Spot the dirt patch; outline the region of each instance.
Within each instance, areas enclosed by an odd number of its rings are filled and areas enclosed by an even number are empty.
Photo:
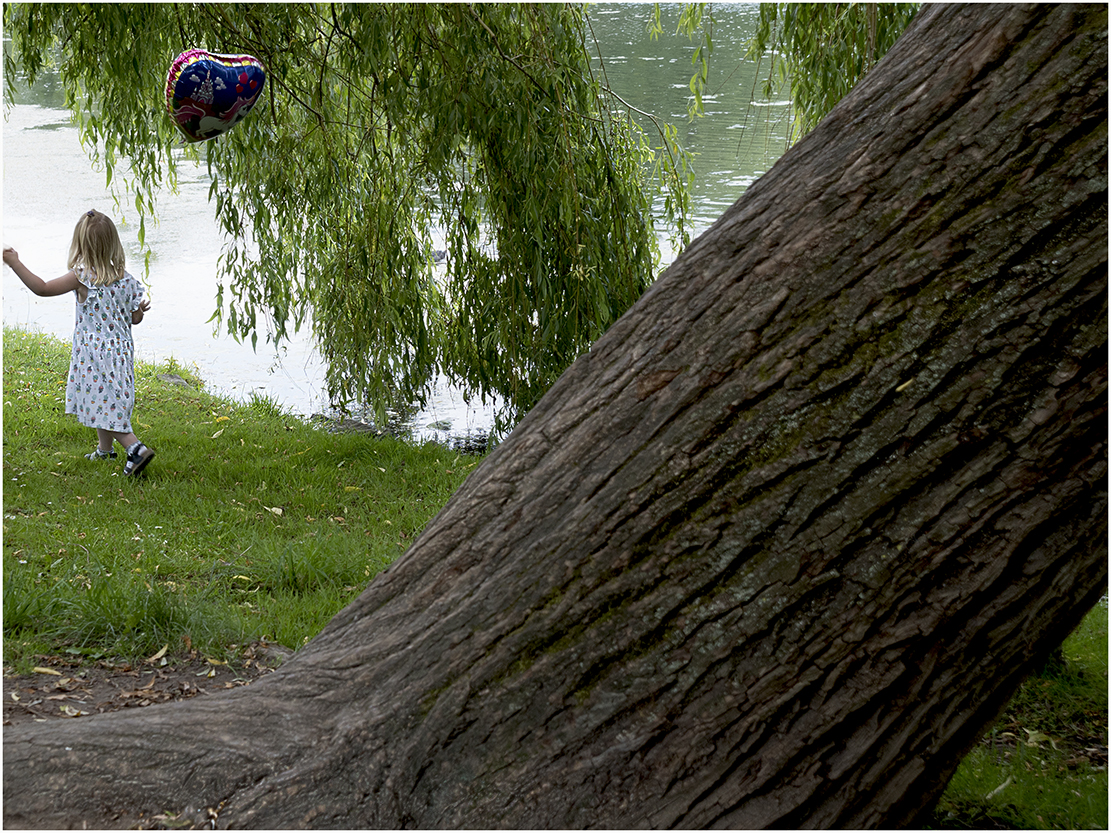
[[[188,657],[175,660],[157,657],[134,664],[99,661],[94,664],[64,656],[41,656],[36,658],[36,674],[11,676],[6,668],[3,683],[3,727],[60,719],[72,719],[129,708],[137,708],[200,696],[245,685],[271,672],[292,654],[290,650],[274,643],[258,642],[245,647],[236,658],[227,662],[210,659],[193,652]]]

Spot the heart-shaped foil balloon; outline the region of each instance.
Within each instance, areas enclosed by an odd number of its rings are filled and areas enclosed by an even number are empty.
[[[260,62],[252,56],[214,54],[198,48],[181,53],[173,62],[168,73],[166,92],[167,108],[172,118],[190,142],[207,140],[229,130],[249,113],[262,91],[265,81],[265,72]]]

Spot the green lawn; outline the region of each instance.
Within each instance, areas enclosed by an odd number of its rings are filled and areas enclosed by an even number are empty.
[[[954,828],[1073,829],[1108,829],[1107,727],[1108,723],[1108,606],[1104,598],[1064,643],[1061,657],[1027,679],[990,732],[961,763],[934,815],[938,826]]]
[[[62,413],[69,347],[55,340],[4,329],[4,664],[26,670],[37,653],[64,651],[130,657],[149,655],[168,643],[170,653],[192,647],[216,656],[228,645],[262,637],[296,648],[316,633],[382,569],[399,556],[480,461],[434,444],[412,445],[387,437],[329,433],[283,414],[266,399],[240,405],[205,393],[196,379],[188,388],[161,381],[158,374],[190,375],[178,365],[136,367],[137,403],[133,421],[136,432],[158,455],[138,479],[122,476],[122,460],[95,462],[83,458],[95,445],[95,432]]]

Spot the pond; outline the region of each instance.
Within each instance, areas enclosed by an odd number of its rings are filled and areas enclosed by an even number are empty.
[[[673,35],[681,5],[661,6],[664,34],[654,41],[646,31],[655,9],[652,5],[602,4],[592,7],[591,18],[610,85],[628,103],[676,125],[686,147],[696,154],[693,205],[693,237],[708,228],[782,153],[786,145],[788,103],[759,100],[756,65],[743,59],[745,45],[755,29],[757,5],[714,5],[714,53],[704,101],[706,116],[690,121],[686,115],[694,45],[684,36]],[[208,198],[209,180],[203,167],[182,167],[179,192],[159,199],[159,221],[145,230],[151,254],[148,291],[153,308],[135,333],[137,359],[149,361],[172,359],[196,372],[213,392],[244,400],[254,393],[274,399],[284,410],[304,416],[331,412],[325,391],[325,368],[306,331],[295,336],[276,353],[261,333],[257,349],[212,330],[221,239]],[[117,219],[133,274],[143,272],[135,211],[125,203],[115,208],[102,171],[94,170],[69,119],[58,77],[48,75],[6,107],[3,134],[4,245],[14,246],[30,269],[48,280],[63,274],[73,227],[80,213],[94,207]],[[405,417],[405,427],[417,438],[451,443],[487,435],[492,424],[492,408],[467,403],[446,381],[440,381],[426,407]],[[70,339],[74,315],[71,299],[33,297],[8,268],[3,270],[3,322]],[[666,263],[675,257],[666,240],[661,240]]]

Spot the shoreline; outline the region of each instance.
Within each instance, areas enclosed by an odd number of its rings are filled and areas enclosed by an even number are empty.
[[[409,421],[389,422],[384,426],[342,414],[338,409],[324,411],[313,408],[306,414],[285,405],[276,397],[267,392],[250,391],[246,395],[212,387],[202,374],[198,363],[190,363],[172,356],[161,360],[144,358],[137,348],[135,358],[136,378],[140,376],[140,367],[165,383],[192,388],[218,399],[239,405],[248,405],[255,401],[266,403],[284,418],[291,419],[331,432],[360,433],[387,436],[412,444],[432,442],[461,453],[482,455],[498,444],[492,432],[492,424],[484,429],[452,431],[452,420],[434,421],[424,428]],[[3,322],[4,331],[12,330],[52,340],[68,350],[71,342],[53,332],[20,323]],[[141,398],[137,403],[137,409],[142,410]]]

